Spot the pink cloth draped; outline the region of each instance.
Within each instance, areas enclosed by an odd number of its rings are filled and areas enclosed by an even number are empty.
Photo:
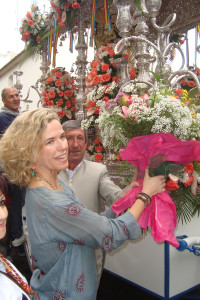
[[[158,154],[165,154],[167,161],[172,161],[175,163],[185,165],[195,160],[200,160],[200,141],[181,141],[169,133],[158,133],[156,134],[136,137],[130,140],[126,148],[120,150],[120,155],[122,159],[127,161],[135,166],[140,170],[145,172],[145,167],[150,165],[149,159]],[[149,226],[152,228],[151,232],[153,237],[156,242],[166,241],[174,247],[179,247],[179,244],[174,235],[174,231],[177,223],[176,218],[176,206],[166,190],[164,193],[158,194],[152,197],[152,201],[149,207],[145,208],[138,222],[141,227],[145,229]],[[135,196],[142,190],[142,186],[138,187],[135,187],[126,195],[118,200],[112,205],[111,209],[118,215],[133,204],[135,201]],[[142,183],[144,180],[137,180]]]

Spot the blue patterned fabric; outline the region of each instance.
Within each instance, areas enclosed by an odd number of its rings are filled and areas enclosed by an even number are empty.
[[[25,201],[27,217],[27,222],[32,254],[34,271],[31,281],[31,286],[38,293],[40,300],[58,299],[77,300],[81,299],[96,300],[97,284],[97,278],[94,254],[94,248],[101,247],[104,251],[108,252],[115,248],[119,247],[125,240],[138,238],[141,233],[140,228],[131,213],[127,212],[122,216],[115,219],[114,213],[109,209],[101,216],[86,209],[75,196],[72,190],[60,180],[60,183],[64,190],[58,190],[52,191],[44,187],[32,188],[34,189],[27,188]]]

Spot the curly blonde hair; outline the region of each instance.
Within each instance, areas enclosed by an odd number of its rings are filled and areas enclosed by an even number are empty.
[[[2,167],[9,181],[14,183],[22,187],[26,187],[30,181],[32,173],[32,167],[37,160],[44,142],[44,135],[46,130],[47,124],[53,120],[60,120],[57,114],[52,109],[44,108],[38,108],[23,113],[16,118],[8,128],[3,135],[0,141],[0,155]]]

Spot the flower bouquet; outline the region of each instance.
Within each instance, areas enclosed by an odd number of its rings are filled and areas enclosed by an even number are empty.
[[[139,136],[131,139],[125,149],[121,149],[120,154],[122,159],[137,167],[138,172],[137,181],[140,182],[140,186],[136,186],[127,194],[112,205],[112,210],[118,215],[122,213],[134,204],[136,195],[142,191],[142,186],[145,168],[149,166],[149,172],[150,176],[163,175],[167,177],[166,191],[152,197],[151,203],[143,212],[138,222],[141,227],[145,229],[151,226],[151,232],[153,237],[156,242],[166,241],[175,247],[179,247],[179,244],[174,235],[174,231],[176,227],[176,207],[181,208],[183,213],[194,215],[200,208],[200,195],[197,184],[198,180],[200,167],[199,163],[200,159],[200,141],[181,141],[169,133],[159,133],[143,136]],[[182,189],[182,194],[177,195],[171,191],[179,189]]]
[[[60,29],[71,30],[72,30],[75,25],[77,25],[77,20],[76,22],[77,16],[77,14],[80,8],[80,4],[84,1],[82,0],[76,0],[78,1],[70,0],[52,0],[50,1],[51,5],[51,9],[56,15],[56,21]]]
[[[42,93],[43,99],[43,107],[52,107],[58,114],[61,119],[62,123],[69,119],[75,119],[76,103],[76,85],[74,84],[74,80],[66,70],[65,72],[65,68],[58,67],[51,70],[47,73],[44,84]]]
[[[116,59],[121,58],[128,58],[128,53],[124,52],[122,53],[124,54],[116,55],[114,51],[115,44],[110,43],[105,46],[100,47],[96,53],[94,59],[91,63],[89,67],[90,72],[88,73],[86,78],[87,90],[87,99],[85,103],[85,107],[87,112],[87,116],[89,117],[93,115],[96,119],[99,114],[99,108],[96,104],[98,100],[106,102],[110,99],[114,98],[117,94],[119,90],[117,71]],[[129,68],[130,70],[130,78],[134,79],[135,75],[135,71],[133,69],[130,64]]]
[[[97,102],[97,105],[100,109],[99,118],[95,121],[98,125],[101,134],[103,146],[114,151],[119,151],[120,148],[127,146],[129,140],[134,137],[139,136],[162,132],[169,132],[181,140],[200,139],[200,122],[199,103],[194,101],[195,98],[191,98],[187,91],[181,89],[173,91],[161,85],[161,87],[149,94],[134,90],[129,96],[127,93],[118,93],[115,98],[109,100],[105,103],[101,101]],[[127,85],[126,89],[130,91],[131,90]]]
[[[34,52],[39,53],[44,45],[45,37],[46,39],[45,33],[47,33],[47,29],[49,22],[49,16],[44,14],[41,14],[39,9],[38,6],[33,5],[32,4],[31,9],[28,13],[27,11],[26,17],[22,19],[22,23],[20,29],[19,28],[22,38],[21,38],[26,44],[26,49],[27,55],[32,55]]]

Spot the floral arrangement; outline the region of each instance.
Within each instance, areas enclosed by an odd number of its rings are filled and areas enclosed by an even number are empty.
[[[101,142],[97,137],[96,139],[95,139],[91,142],[89,144],[86,149],[86,150],[92,161],[94,161],[98,162],[103,161],[104,157],[103,157],[105,153],[105,151]]]
[[[96,105],[100,108],[99,118],[95,120],[98,125],[100,131],[101,139],[103,146],[113,152],[119,152],[122,148],[126,147],[131,139],[135,137],[145,136],[157,133],[170,133],[181,141],[200,140],[200,107],[196,97],[192,91],[189,92],[182,89],[173,90],[161,84],[160,84],[157,89],[149,92],[148,94],[141,90],[136,90],[132,85],[132,93],[131,86],[126,86],[127,92],[119,92],[114,99],[110,99],[106,102],[98,101]],[[183,220],[189,220],[199,207],[199,202],[200,197],[198,187],[194,188],[194,182],[200,183],[200,167],[198,161],[191,161],[184,166],[181,175],[176,173],[168,179],[166,187],[177,206],[177,216]],[[181,201],[178,200],[181,196]]]
[[[44,84],[42,93],[43,99],[43,107],[53,107],[58,114],[61,119],[62,123],[69,119],[75,119],[76,103],[76,85],[74,84],[74,80],[66,70],[65,72],[65,68],[58,67],[51,70],[47,73]]]
[[[188,76],[186,77],[179,82],[181,87],[186,90],[188,91],[197,86],[196,85],[196,84],[193,77]],[[200,74],[200,69],[198,67],[194,67],[190,66],[189,69],[189,71],[191,71],[197,76],[199,76]]]
[[[96,104],[98,100],[106,102],[110,99],[114,98],[117,94],[119,90],[118,82],[117,71],[116,59],[124,57],[125,58],[130,58],[126,52],[117,56],[114,51],[115,44],[110,43],[105,46],[100,47],[96,53],[94,59],[91,63],[89,67],[90,72],[88,73],[86,78],[87,90],[87,99],[85,103],[85,107],[87,112],[87,116],[89,117],[93,115],[96,119],[99,114],[99,108]],[[135,74],[134,69],[130,65],[130,78],[134,80]]]
[[[52,0],[50,1],[51,5],[51,9],[56,15],[56,20],[58,25],[60,29],[72,30],[75,24],[76,25],[77,12],[79,11],[81,2],[83,2],[83,0],[76,0],[78,1],[70,0]]]
[[[174,91],[162,86],[155,93],[140,95],[138,91],[133,92],[130,96],[124,93],[120,93],[113,99],[111,99],[105,103],[101,101],[96,102],[100,109],[99,118],[95,121],[98,125],[101,134],[104,147],[117,152],[121,147],[125,147],[130,139],[136,136],[145,135],[161,132],[169,132],[181,140],[200,139],[200,116],[198,103],[194,103],[193,98],[191,98],[186,90],[179,89]]]
[[[49,18],[47,15],[41,14],[38,6],[32,5],[31,10],[27,12],[26,17],[22,19],[22,23],[20,29],[19,28],[22,38],[21,38],[26,44],[26,48],[31,51],[35,50],[40,51],[44,44],[45,36],[45,32],[47,28],[49,22]]]

